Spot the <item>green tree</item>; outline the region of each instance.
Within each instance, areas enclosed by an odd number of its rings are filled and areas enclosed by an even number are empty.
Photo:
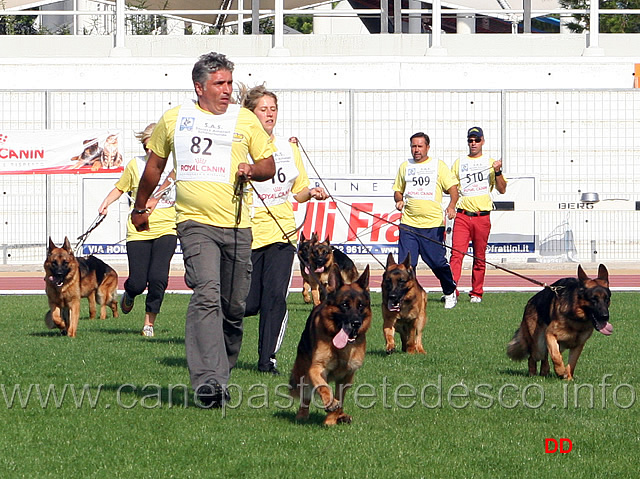
[[[600,14],[599,19],[599,24],[600,32],[605,33],[640,33],[640,15],[606,15]],[[599,5],[600,9],[640,9],[640,0],[600,0]],[[572,32],[581,33],[589,29],[589,15],[572,14],[574,21],[567,23],[567,26]],[[560,3],[563,8],[574,9],[588,9],[592,0],[560,0]]]
[[[309,15],[290,15],[284,17],[284,24],[289,27],[298,31],[304,34],[309,34],[313,33],[313,18]],[[275,29],[273,18],[269,17],[260,20],[259,31],[262,34],[273,34]],[[251,34],[251,22],[245,22],[243,30],[245,34]]]
[[[18,15],[14,16],[6,15],[4,16],[0,16],[0,35],[32,35],[38,33],[34,26],[35,16],[25,15]]]

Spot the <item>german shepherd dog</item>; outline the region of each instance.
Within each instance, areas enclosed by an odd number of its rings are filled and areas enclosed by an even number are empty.
[[[597,279],[590,279],[579,264],[577,272],[578,278],[562,278],[539,292],[529,300],[525,308],[522,323],[507,347],[507,355],[514,360],[522,360],[528,357],[529,375],[535,375],[537,371],[537,362],[541,360],[540,375],[545,376],[549,374],[548,352],[551,356],[556,374],[563,379],[572,380],[578,360],[586,342],[592,334],[594,329],[607,336],[612,333],[613,328],[609,322],[609,309],[611,293],[609,288],[608,271],[604,265],[599,266]],[[566,367],[563,362],[562,353],[565,349],[569,349],[569,363]]]
[[[75,258],[68,239],[66,236],[62,247],[56,247],[50,237],[47,255],[44,265],[45,273],[46,292],[48,299],[50,310],[45,316],[45,323],[50,330],[57,326],[62,333],[75,338],[79,319],[81,298],[85,297],[89,298],[90,318],[94,319],[96,315],[96,302],[101,305],[100,319],[106,319],[106,306],[110,307],[114,317],[118,317],[117,298],[118,277],[116,272],[104,262],[92,255],[82,258]]]
[[[359,274],[353,261],[344,253],[330,245],[329,239],[320,242],[315,231],[309,240],[305,239],[304,234],[301,234],[298,253],[300,261],[300,267],[303,284],[302,293],[305,303],[313,303],[316,307],[322,300],[322,294],[327,285],[330,268],[333,264],[337,265],[344,281],[350,283],[356,280]]]
[[[409,353],[416,353],[425,354],[422,342],[422,332],[427,320],[426,310],[427,300],[427,294],[418,281],[412,265],[409,253],[402,264],[397,264],[394,259],[393,254],[389,253],[385,270],[383,276],[381,289],[382,293],[382,304],[383,330],[386,343],[386,353],[391,355],[395,350],[395,342],[394,337],[396,330],[400,335],[402,346],[402,351]]]
[[[300,407],[296,416],[297,420],[307,419],[309,415],[309,406],[315,392],[321,397],[327,416],[323,424],[332,425],[340,423],[350,423],[352,418],[343,412],[343,402],[346,389],[352,385],[355,373],[363,364],[366,348],[366,333],[370,326],[372,319],[369,289],[369,265],[354,283],[345,283],[336,265],[332,265],[328,275],[329,291],[325,300],[310,313],[298,345],[297,354],[290,378],[290,392],[292,397],[300,398]],[[329,382],[335,382],[335,391],[332,391]]]

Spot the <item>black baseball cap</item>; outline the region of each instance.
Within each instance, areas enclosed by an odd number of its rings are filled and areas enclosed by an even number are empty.
[[[468,138],[473,136],[478,137],[480,138],[484,136],[483,133],[483,131],[481,127],[473,127],[469,129],[467,135]]]

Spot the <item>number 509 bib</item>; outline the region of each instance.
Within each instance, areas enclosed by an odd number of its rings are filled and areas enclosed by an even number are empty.
[[[409,198],[435,201],[435,196],[437,180],[438,168],[439,163],[437,159],[432,159],[424,163],[415,163],[413,159],[410,159],[407,165],[405,177],[405,190],[404,195]]]

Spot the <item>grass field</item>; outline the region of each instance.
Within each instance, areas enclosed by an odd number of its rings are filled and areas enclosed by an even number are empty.
[[[295,423],[296,407],[283,395],[299,337],[310,308],[297,293],[290,295],[290,321],[285,342],[278,356],[282,377],[265,376],[257,371],[257,318],[246,318],[243,348],[237,368],[232,372],[232,403],[223,410],[196,409],[190,389],[184,351],[184,318],[189,295],[167,295],[152,340],[139,335],[145,303],[139,298],[131,315],[90,322],[86,301],[75,340],[46,329],[43,318],[48,305],[44,296],[2,296],[0,351],[0,477],[126,477],[206,477],[354,477],[358,478],[421,477],[638,477],[640,405],[635,394],[640,386],[637,348],[640,338],[636,315],[640,307],[640,294],[614,293],[610,312],[615,331],[609,338],[595,332],[584,349],[572,384],[555,378],[528,377],[526,363],[515,363],[506,358],[505,347],[520,321],[529,293],[487,294],[482,304],[469,304],[465,297],[454,310],[445,311],[435,294],[430,295],[424,340],[427,356],[385,355],[379,294],[374,294],[374,321],[368,336],[367,357],[346,400],[345,411],[353,415],[353,424],[323,428],[324,411],[313,407],[309,423]],[[545,454],[545,438],[570,439],[572,452]]]

